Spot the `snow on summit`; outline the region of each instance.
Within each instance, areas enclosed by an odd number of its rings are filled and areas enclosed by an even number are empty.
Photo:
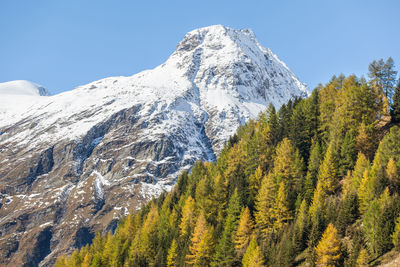
[[[0,84],[0,95],[20,95],[39,96],[49,96],[50,94],[45,88],[39,85],[29,81],[23,80],[14,80],[16,81],[12,81],[1,83]]]

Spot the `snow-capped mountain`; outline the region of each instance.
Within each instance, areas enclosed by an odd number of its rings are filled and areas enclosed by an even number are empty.
[[[218,25],[194,30],[186,35],[166,62],[152,70],[147,70],[129,77],[113,77],[100,80],[54,96],[23,96],[23,100],[4,93],[0,84],[0,128],[0,251],[0,262],[34,263],[51,264],[57,254],[87,243],[96,229],[112,229],[120,217],[150,198],[170,189],[180,171],[190,168],[199,159],[213,161],[229,137],[234,134],[238,126],[255,117],[271,102],[277,107],[294,97],[308,95],[307,89],[288,68],[270,49],[261,47],[251,30],[236,30]],[[47,253],[32,253],[36,248]],[[38,95],[48,95],[40,90]]]

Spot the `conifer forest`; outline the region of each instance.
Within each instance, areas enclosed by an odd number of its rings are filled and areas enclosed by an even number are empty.
[[[395,253],[400,247],[400,83],[396,80],[397,74],[393,59],[373,61],[369,66],[369,72],[363,77],[341,75],[332,77],[328,83],[317,86],[308,98],[297,98],[289,101],[277,110],[272,104],[255,120],[251,120],[239,129],[229,140],[215,162],[197,162],[191,170],[181,174],[172,190],[149,202],[137,212],[132,212],[120,222],[115,232],[97,233],[91,244],[74,251],[72,255],[66,255],[58,258],[56,266],[240,266],[248,267],[265,266],[375,266],[386,253]]]

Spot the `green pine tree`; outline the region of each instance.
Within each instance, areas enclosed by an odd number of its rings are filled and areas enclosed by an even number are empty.
[[[234,265],[237,259],[236,252],[234,247],[233,236],[236,231],[237,227],[238,227],[241,209],[241,201],[237,189],[236,189],[230,199],[227,214],[227,216],[221,238],[217,244],[215,254],[212,265],[215,266],[230,266]]]

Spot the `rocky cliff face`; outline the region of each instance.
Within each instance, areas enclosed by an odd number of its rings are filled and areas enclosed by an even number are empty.
[[[113,230],[121,216],[139,208],[141,204],[165,190],[169,190],[182,170],[188,170],[196,160],[212,161],[221,150],[225,142],[236,130],[238,126],[255,117],[271,102],[277,107],[296,96],[307,96],[307,89],[274,53],[260,46],[251,30],[235,30],[218,25],[199,29],[189,32],[166,62],[152,70],[148,70],[132,76],[106,78],[61,94],[53,96],[10,94],[10,90],[0,91],[0,265],[21,266],[52,265],[57,254],[68,252],[89,242],[97,229]]]

